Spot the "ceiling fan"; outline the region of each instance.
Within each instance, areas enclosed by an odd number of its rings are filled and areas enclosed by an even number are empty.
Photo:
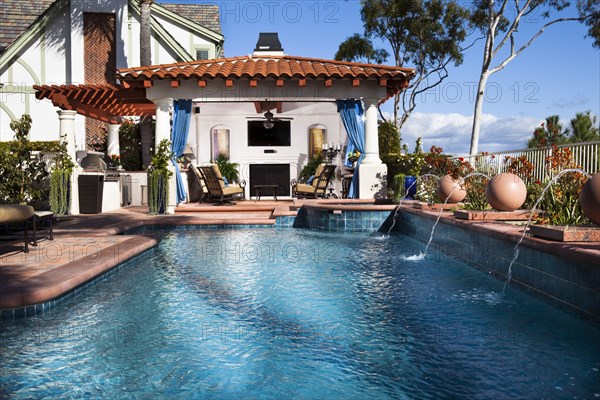
[[[264,119],[263,126],[267,129],[272,129],[277,121],[286,120],[293,120],[293,118],[289,117],[275,117],[273,113],[269,110],[267,110],[264,114]],[[254,119],[254,117],[247,117],[250,119]]]

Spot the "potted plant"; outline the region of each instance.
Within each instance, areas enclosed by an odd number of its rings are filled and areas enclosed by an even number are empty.
[[[159,144],[151,161],[148,171],[148,194],[149,212],[152,214],[162,214],[166,213],[169,194],[169,180],[173,174],[168,168],[171,162],[173,155],[171,148],[171,142],[167,139],[163,139]]]
[[[71,205],[71,198],[70,194],[71,188],[71,176],[73,171],[74,165],[67,150],[67,141],[62,139],[56,150],[53,161],[52,171],[50,177],[50,207],[52,212],[56,215],[64,215],[69,212]]]
[[[229,161],[229,157],[224,153],[220,153],[216,159],[215,164],[217,165],[222,176],[227,179],[227,182],[239,182],[239,174],[238,170],[239,164],[235,163]]]
[[[356,166],[356,163],[358,160],[361,154],[359,151],[355,150],[355,151],[349,153],[347,157],[348,161],[349,161],[353,164],[353,168],[357,167]]]
[[[315,157],[308,161],[308,162],[302,169],[299,175],[299,181],[306,182],[312,175],[313,177],[318,167],[323,161],[323,156],[324,155],[320,154]]]
[[[110,154],[108,157],[108,168],[116,170],[117,169],[120,167],[120,155],[116,154]]]

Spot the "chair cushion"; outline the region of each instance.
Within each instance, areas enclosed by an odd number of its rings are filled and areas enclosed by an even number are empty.
[[[300,183],[296,188],[296,192],[310,193],[314,193],[315,191],[315,187],[311,185]]]
[[[221,187],[221,188],[225,188],[225,182],[223,181],[223,177],[217,164],[213,164],[212,166],[218,179],[219,179],[219,183]]]
[[[4,223],[17,222],[25,220],[32,217],[34,215],[34,211],[33,207],[26,205],[0,205],[0,223]]]
[[[225,187],[222,189],[223,195],[227,196],[228,195],[240,194],[244,192],[243,188],[237,185],[230,185],[226,187]]]
[[[315,178],[313,180],[311,184],[314,186],[317,186],[319,179],[319,178],[322,173],[325,166],[323,163],[318,165],[314,175]]]

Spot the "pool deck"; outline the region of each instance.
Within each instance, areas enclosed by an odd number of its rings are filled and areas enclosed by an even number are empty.
[[[61,217],[54,227],[55,240],[49,241],[42,231],[38,246],[30,246],[30,253],[21,252],[22,242],[0,242],[0,310],[16,309],[47,302],[69,292],[129,259],[157,245],[161,239],[149,233],[130,235],[121,235],[125,231],[145,226],[218,225],[241,225],[274,226],[277,216],[293,216],[301,206],[318,207],[328,210],[393,210],[396,206],[392,204],[370,206],[350,201],[331,200],[323,201],[308,200],[282,201],[254,201],[250,200],[227,206],[214,206],[210,204],[185,204],[177,208],[174,215],[149,215],[147,207],[133,207],[100,214]],[[600,266],[600,242],[576,242],[562,243],[526,236],[523,245],[568,258],[582,260]],[[515,242],[520,238],[524,227],[503,222],[464,220],[457,219],[449,212],[441,212],[441,219],[444,223],[460,225],[465,228]],[[407,204],[402,206],[403,211],[422,215],[430,219],[438,219],[439,211],[418,210]]]

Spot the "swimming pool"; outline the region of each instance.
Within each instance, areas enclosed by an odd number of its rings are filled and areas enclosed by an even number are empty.
[[[181,229],[151,231],[164,237],[159,247],[47,314],[0,324],[0,398],[345,398],[467,398],[591,398],[600,396],[600,330],[510,287],[500,296],[503,283],[461,262],[432,251],[425,260],[406,260],[423,249],[423,243],[402,235],[387,237],[364,234],[335,234],[295,229],[259,230]]]

